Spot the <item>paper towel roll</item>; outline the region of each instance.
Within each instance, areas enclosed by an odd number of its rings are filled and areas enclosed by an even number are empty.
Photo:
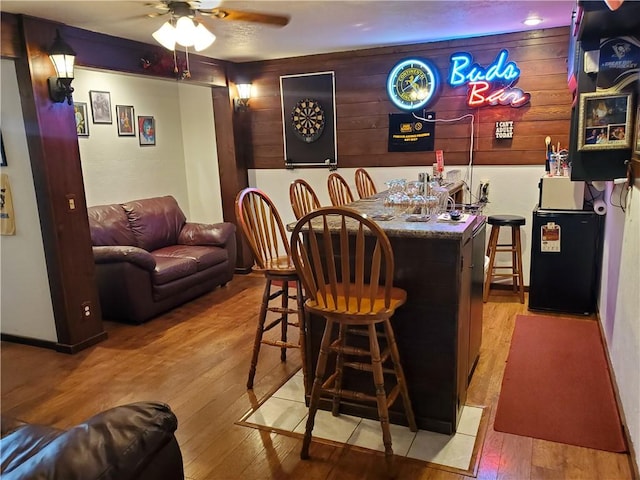
[[[606,187],[606,185],[604,181],[592,181],[591,183],[593,187],[594,188],[599,191],[604,191]]]
[[[607,210],[607,207],[605,201],[598,199],[599,200],[595,200],[593,204],[593,208],[596,214],[601,215],[605,215]]]

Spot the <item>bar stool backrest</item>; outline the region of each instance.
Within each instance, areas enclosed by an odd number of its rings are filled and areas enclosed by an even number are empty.
[[[290,201],[296,220],[298,220],[303,216],[311,211],[321,207],[318,197],[312,187],[303,179],[295,179],[290,185],[289,191]]]
[[[280,270],[293,268],[290,255],[290,248],[285,229],[280,216],[275,206],[268,196],[260,190],[255,188],[246,188],[238,193],[236,200],[236,218],[252,251],[256,265],[261,270]]]
[[[330,197],[332,205],[338,207],[347,204],[352,203],[354,199],[352,192],[345,179],[336,172],[330,174],[327,181],[329,197]]]
[[[326,314],[332,311],[341,316],[349,315],[355,318],[362,315],[389,318],[393,312],[389,310],[393,285],[394,257],[390,242],[384,231],[374,222],[362,216],[356,211],[346,207],[322,207],[302,217],[295,226],[291,238],[291,254],[298,274],[301,278],[308,298]]]
[[[366,170],[362,168],[358,168],[355,173],[355,177],[356,187],[358,194],[361,199],[370,197],[376,194],[377,190],[375,184],[369,174]]]

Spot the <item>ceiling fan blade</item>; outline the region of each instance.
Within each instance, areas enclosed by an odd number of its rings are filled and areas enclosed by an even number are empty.
[[[260,23],[281,27],[286,26],[289,22],[289,17],[285,16],[243,11],[219,8],[208,11],[202,11],[202,13],[206,13],[216,18],[224,20],[241,21]]]

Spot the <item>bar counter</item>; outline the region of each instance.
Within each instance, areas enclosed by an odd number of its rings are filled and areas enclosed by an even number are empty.
[[[478,358],[481,339],[482,319],[482,292],[484,275],[485,217],[468,214],[462,221],[410,222],[399,216],[387,221],[377,221],[390,239],[395,259],[394,285],[407,290],[407,303],[395,312],[392,320],[418,428],[448,434],[455,433],[466,398],[467,386]],[[307,368],[312,382],[325,321],[311,316],[307,321]],[[345,369],[344,388],[360,390],[374,395],[372,374]],[[343,400],[340,409],[342,413],[377,419],[376,404]],[[370,198],[347,205],[372,218],[383,209],[384,192]],[[401,401],[396,401],[390,410],[391,423],[406,424]],[[331,410],[331,401],[321,400],[320,408]],[[389,377],[387,387],[393,387],[393,379]],[[329,363],[327,373],[334,366]]]

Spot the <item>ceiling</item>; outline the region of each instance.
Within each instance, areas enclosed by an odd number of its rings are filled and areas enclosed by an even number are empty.
[[[525,0],[448,0],[444,1],[358,0],[308,0],[282,1],[260,0],[247,1],[223,0],[221,7],[239,10],[290,16],[289,24],[282,28],[240,21],[228,21],[202,16],[197,17],[218,37],[212,46],[200,53],[208,57],[237,62],[265,60],[386,46],[410,44],[505,33],[569,25],[576,0],[533,1]],[[63,1],[1,0],[0,10],[12,13],[22,13],[97,32],[153,44],[151,34],[167,20],[167,16],[151,18],[146,15],[160,11],[152,6],[153,0]],[[543,23],[534,27],[525,26],[522,22],[531,13],[543,18]]]

